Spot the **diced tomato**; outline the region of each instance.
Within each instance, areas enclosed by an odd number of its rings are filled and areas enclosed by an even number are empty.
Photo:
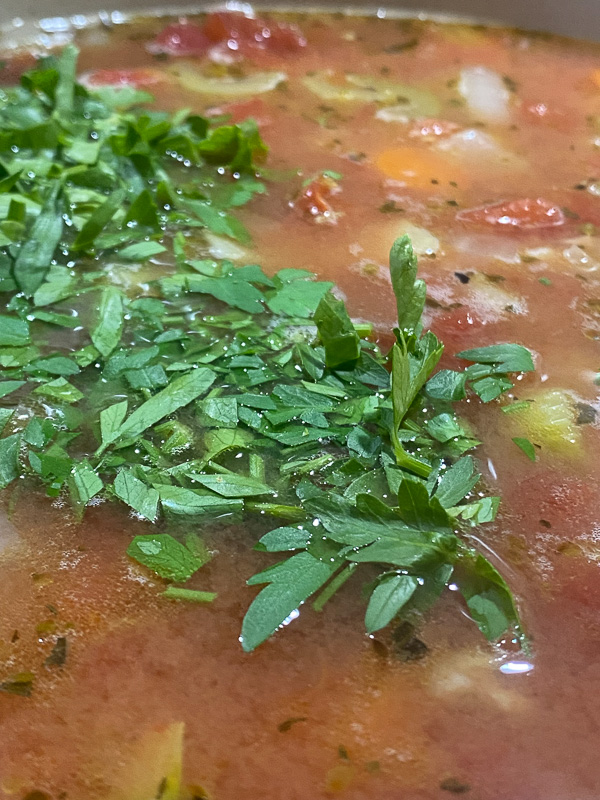
[[[147,69],[126,69],[116,70],[102,69],[86,73],[82,78],[82,82],[86,85],[91,87],[106,86],[127,87],[144,88],[152,86],[164,80],[164,74],[157,70]]]
[[[541,198],[533,199],[526,198],[510,201],[502,202],[486,206],[460,211],[456,216],[457,220],[464,222],[510,228],[527,229],[541,229],[559,226],[565,224],[565,216],[560,207]]]
[[[296,25],[280,22],[271,22],[236,12],[216,12],[208,15],[202,26],[191,22],[185,21],[169,25],[147,46],[152,53],[166,53],[173,56],[203,56],[216,45],[224,45],[229,52],[233,51],[242,55],[249,52],[266,51],[282,55],[297,51],[306,45],[306,39]]]
[[[330,202],[331,197],[341,192],[340,186],[334,179],[322,173],[305,186],[299,196],[291,205],[300,211],[306,218],[312,218],[315,222],[336,224],[338,214],[334,209]]]
[[[247,16],[241,13],[229,12],[217,12],[207,16],[203,29],[204,35],[213,43],[227,42],[228,48],[235,51],[256,50],[267,50],[281,54],[289,53],[297,51],[306,45],[306,40],[301,31],[294,25],[281,22],[272,22],[261,19]]]
[[[409,137],[418,138],[427,141],[433,141],[456,132],[460,129],[459,125],[451,121],[434,119],[422,119],[415,120],[409,131]]]
[[[153,53],[166,53],[173,56],[204,56],[215,45],[224,44],[228,50],[242,54],[254,51],[267,51],[282,55],[297,51],[306,45],[306,40],[302,33],[294,24],[271,22],[234,12],[216,12],[208,15],[202,26],[185,21],[167,26],[147,48]]]
[[[148,46],[148,50],[154,53],[163,53],[174,56],[204,56],[210,48],[211,44],[204,31],[203,27],[191,22],[181,22],[168,25]]]

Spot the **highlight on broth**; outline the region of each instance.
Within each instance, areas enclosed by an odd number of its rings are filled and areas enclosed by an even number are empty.
[[[148,18],[81,31],[74,42],[41,59],[17,50],[2,62],[0,100],[0,480],[6,512],[0,537],[0,720],[6,745],[0,752],[0,796],[29,800],[265,797],[435,798],[458,794],[483,800],[506,796],[591,799],[599,777],[592,757],[544,770],[540,759],[593,749],[593,715],[587,707],[599,681],[592,670],[570,694],[557,690],[599,648],[595,442],[598,234],[598,48],[504,29],[326,14],[258,16],[246,8],[172,20]],[[494,759],[501,742],[512,765]]]

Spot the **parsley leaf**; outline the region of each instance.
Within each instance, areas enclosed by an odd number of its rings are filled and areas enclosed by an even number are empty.
[[[173,380],[168,386],[149,399],[134,411],[130,415],[112,435],[110,441],[126,438],[133,440],[150,427],[182,407],[187,405],[207,391],[216,379],[215,373],[207,367],[201,367]]]
[[[14,276],[17,283],[26,296],[32,296],[41,285],[49,268],[55,251],[61,239],[63,231],[63,209],[60,185],[56,184],[50,191],[39,215],[34,223],[27,239],[22,245],[14,265]]]
[[[495,568],[472,549],[463,533],[495,516],[498,498],[470,495],[479,479],[473,459],[462,454],[477,445],[451,407],[470,389],[488,401],[511,386],[510,374],[534,368],[529,352],[518,345],[495,345],[458,354],[473,363],[463,371],[443,370],[434,375],[444,346],[422,323],[426,289],[417,276],[417,261],[407,236],[395,242],[389,261],[400,326],[391,353],[381,351],[369,325],[353,324],[344,303],[308,270],[284,269],[268,277],[258,265],[188,256],[198,248],[190,231],[205,230],[247,243],[250,235],[231,211],[266,189],[255,178],[255,166],[266,153],[254,123],[211,127],[208,120],[181,112],[174,116],[130,107],[150,98],[135,91],[87,90],[75,82],[77,50],[67,47],[60,56],[24,76],[21,88],[7,90],[0,112],[3,159],[0,180],[0,286],[8,297],[0,321],[0,367],[10,371],[0,386],[0,399],[29,406],[26,423],[8,407],[0,410],[0,425],[10,425],[10,434],[0,439],[0,486],[22,478],[42,483],[51,498],[69,492],[78,514],[95,498],[119,500],[149,524],[158,520],[172,531],[183,520],[248,513],[281,526],[262,534],[256,550],[287,553],[287,559],[249,579],[249,585],[266,584],[251,604],[241,629],[244,650],[252,650],[292,617],[308,598],[320,591],[313,605],[320,610],[352,575],[372,573],[366,628],[375,632],[395,618],[429,608],[451,578],[458,581],[475,620],[489,638],[519,625],[515,604]],[[127,553],[167,580],[186,581],[207,560],[190,539],[183,544],[167,532],[135,537]],[[135,300],[128,291],[135,272],[125,265],[156,257],[171,266]],[[163,597],[208,603],[214,594],[170,586]],[[186,161],[175,163],[169,153],[177,151]]]
[[[127,549],[127,554],[137,562],[147,567],[163,578],[179,582],[185,582],[202,566],[202,562],[192,551],[168,534],[136,535]]]
[[[519,629],[520,623],[514,600],[506,583],[492,564],[479,553],[463,561],[460,569],[456,577],[456,581],[467,603],[470,612],[474,620],[486,638],[491,641],[495,641],[512,627]]]
[[[73,466],[70,478],[71,492],[77,504],[84,506],[104,488],[103,482],[93,468],[88,460],[82,460]]]
[[[390,254],[390,272],[394,293],[396,298],[399,329],[414,330],[420,322],[424,307],[426,291],[426,286],[424,282],[416,279],[418,266],[409,236],[405,235],[393,244]]]
[[[120,290],[115,287],[106,287],[102,292],[98,313],[98,319],[95,327],[91,332],[91,338],[94,345],[101,354],[106,357],[117,347],[121,338],[123,327],[123,302]]]
[[[473,460],[471,456],[465,456],[457,461],[448,469],[443,473],[435,492],[435,496],[444,508],[449,508],[455,505],[473,490],[481,476],[475,472]]]
[[[3,315],[0,315],[0,346],[14,346],[21,347],[30,343],[31,341],[30,337],[29,324],[23,320]]]
[[[517,344],[500,344],[458,352],[456,357],[475,362],[479,364],[492,364],[495,372],[503,373],[514,372],[529,372],[535,369],[530,351],[526,348]]]
[[[368,633],[372,633],[388,625],[412,597],[418,585],[417,578],[407,575],[393,575],[382,580],[373,591],[370,598],[365,617],[365,626]]]
[[[267,587],[262,590],[254,600],[244,618],[241,634],[242,648],[248,653],[253,650],[275,632],[297,608],[328,581],[339,567],[339,561],[322,561],[307,552],[302,552],[256,575],[248,581],[249,585],[268,583]]]
[[[536,453],[535,448],[531,441],[526,438],[520,437],[514,437],[512,440],[525,454],[532,462],[536,462]]]
[[[464,373],[472,388],[484,402],[489,402],[512,388],[513,384],[508,377],[508,373],[529,372],[535,369],[530,351],[518,344],[501,344],[459,352],[456,357],[475,362]]]
[[[152,522],[156,519],[159,499],[159,495],[155,488],[149,487],[133,475],[132,471],[128,469],[121,469],[117,474],[114,484],[114,493],[142,517]]]
[[[334,368],[351,361],[356,361],[360,355],[360,339],[351,321],[343,301],[337,300],[329,291],[320,301],[314,315],[314,320],[316,324],[320,339],[325,349],[325,361],[327,367]]]

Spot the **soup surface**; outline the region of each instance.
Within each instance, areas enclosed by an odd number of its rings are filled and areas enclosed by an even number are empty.
[[[36,800],[264,799],[431,800],[458,795],[475,800],[597,800],[600,788],[597,751],[600,719],[600,544],[597,397],[600,380],[600,49],[591,45],[516,31],[401,19],[318,14],[250,18],[228,12],[184,20],[147,18],[77,31],[77,73],[83,85],[115,111],[139,120],[143,109],[191,113],[197,141],[206,141],[201,117],[225,126],[238,144],[200,146],[212,173],[198,173],[182,138],[169,140],[170,174],[194,208],[163,230],[141,201],[114,236],[97,222],[112,189],[99,178],[97,134],[73,142],[12,143],[1,129],[2,305],[0,356],[5,381],[4,438],[33,453],[17,477],[2,446],[3,511],[0,535],[0,797]],[[308,270],[337,286],[355,323],[370,321],[385,353],[397,315],[387,259],[392,242],[408,233],[428,292],[423,321],[444,343],[443,369],[462,369],[457,352],[510,341],[532,351],[536,370],[514,376],[500,396],[485,403],[471,387],[456,408],[465,426],[439,442],[477,438],[478,493],[502,498],[496,521],[467,531],[468,541],[498,569],[516,596],[526,640],[510,634],[483,639],[453,583],[421,618],[365,633],[361,580],[348,580],[322,609],[306,602],[261,646],[239,641],[242,619],[258,590],[245,581],[281,558],[252,548],[267,531],[298,519],[269,520],[265,497],[253,497],[255,514],[239,515],[240,486],[215,518],[174,513],[161,478],[160,504],[150,471],[170,465],[193,430],[231,431],[225,406],[176,404],[150,421],[162,429],[135,449],[109,449],[125,417],[83,433],[75,450],[90,469],[59,465],[90,406],[151,399],[184,369],[173,354],[115,366],[115,357],[128,358],[130,323],[151,330],[143,344],[178,346],[196,324],[194,314],[219,314],[230,300],[213,287],[211,305],[198,312],[194,300],[181,300],[180,262],[193,259],[197,277],[218,281],[215,263],[260,264],[268,277],[283,269]],[[38,174],[52,181],[51,162],[71,158],[69,224],[78,229],[77,245],[52,247],[46,264],[35,258],[54,235],[50,218],[38,229],[26,276],[45,270],[37,287],[12,275],[25,261],[14,243],[49,198],[32,199]],[[186,542],[193,575],[183,588],[213,595],[163,595],[170,579],[130,544],[154,532]],[[118,145],[136,167],[126,179],[143,194],[147,155],[130,129]],[[0,80],[13,87],[39,56],[20,50],[5,53]],[[89,464],[99,445],[113,476],[101,492]],[[354,445],[360,475],[384,470],[380,456]],[[318,394],[294,413],[318,429],[324,414]],[[221,327],[225,338],[257,284],[247,283]],[[151,178],[165,210],[178,203],[162,173]],[[110,357],[121,388],[89,372]],[[254,455],[249,481],[263,481],[268,455]],[[157,296],[169,303],[161,340],[155,322]],[[230,128],[253,118],[269,151],[265,159],[250,127]],[[311,476],[310,458],[322,458],[318,441],[296,478]],[[235,473],[234,462],[218,462],[213,479]],[[23,90],[44,98],[47,87],[30,79]],[[70,109],[67,95],[53,100],[57,117]],[[115,91],[152,93],[115,101]],[[135,226],[145,234],[126,254]],[[263,396],[260,379],[243,389]],[[144,473],[134,464],[145,446]],[[201,207],[206,189],[214,204]]]

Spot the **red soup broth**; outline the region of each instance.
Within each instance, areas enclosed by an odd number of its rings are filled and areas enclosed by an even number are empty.
[[[471,800],[597,800],[600,790],[597,749],[600,723],[600,525],[596,371],[600,368],[600,49],[594,45],[506,29],[336,14],[268,15],[263,21],[223,13],[186,19],[148,18],[76,33],[85,85],[134,86],[152,92],[158,109],[255,120],[270,149],[264,174],[269,190],[238,212],[254,240],[233,256],[273,272],[282,267],[307,268],[338,285],[354,318],[374,321],[383,332],[394,324],[394,302],[387,270],[387,251],[397,235],[411,234],[428,290],[427,322],[446,345],[445,367],[456,366],[453,352],[506,340],[523,343],[536,354],[536,372],[517,385],[515,396],[564,405],[572,415],[569,430],[535,430],[542,445],[533,464],[511,439],[525,434],[516,416],[471,398],[462,410],[483,443],[476,454],[487,486],[503,500],[498,519],[478,534],[478,545],[500,568],[516,594],[532,644],[532,654],[511,667],[509,650],[486,644],[451,592],[425,617],[417,635],[427,648],[419,659],[397,658],[387,632],[364,635],[361,590],[350,581],[320,614],[305,605],[297,620],[249,655],[238,644],[241,620],[255,592],[244,580],[266,565],[251,525],[208,525],[202,537],[217,554],[189,585],[218,592],[218,601],[207,607],[165,602],[161,582],[124,554],[130,539],[149,527],[109,501],[92,506],[79,521],[67,506],[31,489],[8,493],[0,536],[0,682],[26,672],[36,676],[30,697],[0,690],[0,798],[24,800],[150,800],[152,782],[184,748],[180,798],[292,800],[338,797],[353,800],[433,800],[460,795]],[[287,75],[274,89],[237,97],[218,97],[196,91],[192,75],[221,75],[232,69]],[[7,84],[27,65],[26,53],[5,53]],[[67,660],[59,670],[47,663],[59,636],[68,640]],[[414,95],[394,97],[393,83],[413,88]]]

